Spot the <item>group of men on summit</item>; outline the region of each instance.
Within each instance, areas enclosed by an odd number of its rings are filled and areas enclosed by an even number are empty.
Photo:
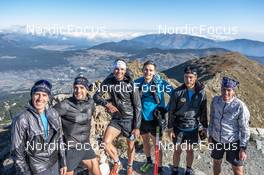
[[[95,111],[95,104],[103,106],[113,116],[104,133],[103,140],[104,149],[114,162],[109,175],[117,175],[122,166],[117,150],[113,142],[120,134],[127,138],[127,175],[133,175],[133,162],[135,155],[135,141],[140,135],[143,141],[143,151],[146,156],[146,160],[140,168],[140,173],[148,173],[153,167],[153,160],[151,156],[151,140],[154,145],[158,134],[161,139],[165,132],[165,128],[174,145],[172,175],[178,175],[180,171],[179,166],[181,154],[183,150],[181,144],[189,145],[186,150],[186,164],[185,175],[196,174],[192,168],[194,157],[194,150],[191,145],[197,144],[208,136],[208,142],[213,145],[211,156],[213,160],[213,173],[217,175],[221,173],[221,165],[224,154],[226,153],[226,159],[231,165],[235,175],[243,175],[243,163],[247,158],[246,150],[249,137],[249,123],[250,115],[245,103],[236,97],[235,92],[239,82],[231,77],[223,77],[221,84],[221,95],[213,97],[210,108],[210,119],[208,123],[207,99],[204,85],[198,79],[198,73],[196,68],[188,66],[183,71],[184,83],[175,89],[157,73],[157,65],[152,61],[145,62],[142,68],[143,76],[135,80],[125,61],[121,60],[115,60],[112,73],[106,77],[93,97],[88,95],[91,84],[85,76],[79,75],[73,80],[73,95],[52,106],[52,84],[46,80],[38,80],[31,89],[31,97],[26,108],[13,119],[12,126],[12,137],[11,154],[15,162],[17,174],[58,175],[73,175],[80,162],[86,167],[90,174],[101,175],[98,158],[90,144],[91,119]],[[159,149],[158,174],[163,174],[162,165],[162,149]],[[51,142],[57,145],[56,150],[50,146]],[[165,98],[166,94],[170,97],[167,104]],[[104,98],[108,92],[109,99]]]

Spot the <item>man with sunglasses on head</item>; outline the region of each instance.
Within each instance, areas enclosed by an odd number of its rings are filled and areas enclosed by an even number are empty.
[[[173,168],[172,175],[179,175],[179,170],[180,156],[182,152],[183,144],[185,144],[187,148],[186,151],[186,166],[185,175],[195,174],[192,169],[192,165],[194,157],[193,146],[194,144],[198,144],[198,130],[200,125],[204,126],[201,131],[202,135],[206,135],[206,130],[208,126],[207,117],[207,101],[204,87],[197,79],[197,71],[194,67],[187,66],[184,71],[184,84],[177,88],[176,88],[174,93],[171,97],[170,102],[169,118],[168,127],[170,130],[169,135],[173,142],[175,146],[173,157]]]
[[[66,146],[66,159],[68,170],[66,175],[73,175],[76,168],[81,163],[89,170],[89,174],[96,175],[101,175],[99,167],[99,163],[96,157],[96,155],[90,144],[90,136],[91,122],[92,116],[95,110],[95,105],[93,100],[88,94],[88,90],[91,85],[88,80],[84,75],[80,74],[75,79],[73,85],[73,96],[66,99],[56,104],[55,108],[58,112],[61,118],[62,122],[62,126],[64,134],[64,138]]]
[[[151,151],[150,138],[155,146],[156,140],[156,129],[158,125],[160,128],[160,132],[159,134],[162,138],[162,129],[164,129],[166,122],[164,124],[165,118],[165,113],[167,112],[167,108],[165,104],[165,92],[169,95],[173,94],[173,89],[171,85],[166,81],[161,78],[156,72],[157,67],[154,62],[149,60],[144,63],[143,68],[143,77],[138,78],[135,83],[139,89],[140,94],[141,98],[142,110],[142,120],[140,129],[140,133],[143,139],[143,146],[144,152],[146,156],[146,161],[140,169],[141,173],[146,173],[153,167],[153,163],[151,157]],[[162,175],[162,151],[160,148],[159,153],[159,160],[158,173]],[[155,114],[155,110],[162,110],[163,113],[160,119]],[[163,120],[163,123],[159,122],[159,121]],[[159,126],[162,125],[164,126]]]
[[[11,148],[11,154],[14,159],[16,168],[16,174],[23,174],[28,175],[32,174],[41,175],[65,175],[67,170],[65,157],[64,146],[62,135],[62,130],[61,121],[58,114],[56,110],[49,106],[49,102],[51,98],[51,91],[52,85],[46,80],[40,80],[35,83],[31,89],[31,99],[26,109],[15,117],[12,123]]]
[[[224,153],[226,153],[226,160],[232,165],[233,173],[236,175],[243,175],[243,164],[247,157],[246,153],[246,149],[247,145],[250,135],[249,124],[250,114],[248,109],[244,102],[243,102],[235,96],[235,90],[239,83],[238,81],[229,77],[223,77],[221,88],[221,95],[213,98],[211,105],[210,115],[209,134],[209,143],[213,145],[213,149],[211,153],[211,157],[213,158],[213,169],[214,175],[219,175],[221,172],[221,166]]]
[[[121,163],[118,155],[117,150],[113,144],[112,145],[113,140],[121,134],[127,138],[127,142],[128,148],[127,152],[128,156],[128,160],[127,175],[132,175],[133,171],[133,161],[135,154],[135,139],[139,134],[139,130],[141,122],[141,105],[139,93],[132,80],[132,78],[126,64],[123,60],[116,60],[114,63],[114,67],[113,71],[101,84],[100,88],[94,96],[94,99],[97,104],[104,106],[109,113],[111,113],[112,117],[110,123],[106,129],[103,140],[105,147],[106,151],[114,161],[114,165],[109,175],[117,175],[121,167]],[[104,93],[108,93],[110,97],[110,100],[107,100],[102,97]]]

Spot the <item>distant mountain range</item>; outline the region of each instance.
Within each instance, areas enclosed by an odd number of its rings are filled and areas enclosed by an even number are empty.
[[[130,40],[125,40],[118,42],[109,42],[100,44],[91,48],[96,49],[102,49],[115,51],[122,52],[134,53],[140,50],[152,48],[165,49],[196,49],[217,48],[221,48],[242,53],[243,54],[256,57],[264,57],[264,42],[257,41],[245,39],[238,39],[227,41],[218,41],[200,37],[188,35],[178,34],[152,34],[148,35],[140,36]]]
[[[87,48],[92,46],[96,43],[94,43],[84,38],[73,37],[69,37],[61,35],[47,35],[45,36],[28,34],[18,33],[1,33],[0,31],[0,53],[6,49],[11,48],[41,48],[47,50],[60,50],[55,47],[60,46],[65,46],[64,49],[74,49]],[[45,46],[53,46],[49,48],[45,48]]]
[[[1,63],[0,67],[0,71],[13,70],[27,70],[37,68],[47,68],[59,66],[69,65],[71,61],[77,56],[85,57],[90,61],[100,57],[101,63],[103,67],[105,66],[103,60],[114,59],[125,57],[129,60],[138,60],[142,62],[148,60],[152,60],[159,63],[159,69],[164,70],[184,62],[192,59],[234,51],[242,53],[252,59],[264,64],[264,42],[242,39],[227,41],[217,41],[201,37],[178,34],[155,34],[140,36],[130,40],[123,40],[119,42],[106,42],[98,45],[84,38],[60,36],[41,36],[18,33],[0,33],[0,59]],[[106,52],[102,55],[102,51],[109,51],[114,52],[109,54]],[[94,55],[86,53],[90,53],[91,50]]]
[[[158,69],[160,70],[164,70],[169,68],[173,65],[177,65],[186,61],[194,59],[211,55],[215,55],[224,53],[228,52],[228,50],[219,48],[196,49],[164,49],[150,48],[152,49],[148,49],[142,50],[128,56],[129,60],[139,60],[140,62],[144,62],[148,60],[151,60],[158,64]]]

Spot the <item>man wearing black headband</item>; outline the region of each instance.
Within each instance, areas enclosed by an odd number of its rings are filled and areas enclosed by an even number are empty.
[[[128,150],[128,162],[127,175],[133,175],[133,161],[135,154],[135,147],[134,145],[136,136],[139,136],[139,130],[141,122],[141,105],[140,98],[138,90],[134,86],[133,80],[131,81],[132,77],[128,75],[128,70],[126,64],[123,60],[117,60],[114,64],[114,68],[113,72],[102,82],[100,88],[96,93],[94,97],[95,102],[105,107],[108,112],[112,114],[112,118],[106,130],[104,136],[105,149],[106,151],[114,161],[114,165],[109,175],[117,175],[121,167],[121,163],[119,159],[117,151],[114,145],[112,144],[113,140],[121,134],[127,138]],[[110,101],[103,98],[103,93],[108,93],[110,96]]]
[[[92,116],[95,110],[95,105],[93,99],[88,95],[88,91],[91,85],[86,77],[80,75],[75,78],[73,85],[74,93],[73,91],[73,96],[62,101],[55,105],[55,108],[58,112],[61,117],[65,143],[67,147],[66,150],[66,157],[68,170],[67,175],[73,175],[75,170],[80,163],[83,163],[91,174],[96,175],[101,175],[99,167],[99,163],[96,157],[96,155],[90,144],[90,136],[91,122]]]
[[[197,79],[197,69],[187,66],[184,71],[184,84],[177,88],[172,96],[170,100],[170,104],[169,117],[168,127],[170,131],[169,134],[175,145],[173,160],[174,167],[173,168],[173,175],[179,175],[179,167],[180,157],[182,150],[182,144],[187,145],[186,153],[186,168],[185,175],[193,174],[192,166],[194,155],[192,145],[198,143],[198,130],[202,125],[203,129],[201,131],[202,135],[206,135],[206,131],[208,123],[207,120],[207,101],[205,92],[204,87]]]
[[[62,135],[62,130],[61,121],[58,114],[56,110],[49,106],[48,103],[50,99],[52,85],[46,80],[38,80],[34,85],[31,90],[31,99],[28,105],[24,111],[14,118],[12,125],[12,132],[11,152],[15,162],[17,174],[22,174],[29,175],[27,174],[48,175],[59,175],[59,167],[61,167],[61,175],[65,175],[67,170],[66,166],[65,153],[63,149],[62,149],[64,145]]]
[[[235,90],[239,83],[238,81],[229,77],[223,77],[221,88],[221,96],[215,96],[212,101],[211,106],[210,114],[209,135],[209,143],[213,145],[213,149],[211,155],[213,159],[213,170],[215,175],[219,175],[221,172],[221,166],[224,153],[226,153],[226,159],[232,166],[233,171],[235,175],[243,175],[243,164],[246,159],[246,151],[247,143],[250,137],[249,124],[250,114],[248,109],[244,102],[243,102],[235,96]]]

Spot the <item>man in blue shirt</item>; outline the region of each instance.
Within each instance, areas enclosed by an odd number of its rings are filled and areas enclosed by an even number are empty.
[[[156,128],[160,123],[155,119],[154,112],[158,107],[166,108],[165,103],[164,96],[164,92],[170,94],[174,91],[171,85],[170,85],[157,74],[156,73],[156,64],[152,61],[146,61],[143,66],[143,70],[144,76],[137,79],[135,83],[139,90],[141,96],[142,112],[142,121],[140,129],[140,133],[143,139],[144,152],[147,158],[146,163],[139,169],[144,173],[148,172],[152,165],[151,153],[150,152],[151,148],[150,143],[150,138],[154,144],[155,142],[156,132]],[[159,174],[163,173],[162,172],[162,152],[163,151],[159,150],[160,154],[159,159]]]
[[[169,134],[174,143],[175,147],[173,158],[173,165],[174,163],[173,171],[172,175],[178,175],[179,173],[178,167],[180,160],[180,156],[182,152],[182,144],[186,144],[188,147],[186,150],[186,168],[185,175],[193,174],[192,165],[194,155],[192,145],[198,143],[198,128],[202,125],[204,129],[200,131],[201,138],[206,135],[206,128],[208,127],[207,116],[207,100],[205,92],[204,85],[197,80],[197,71],[194,67],[187,66],[184,71],[184,84],[177,88],[175,90],[170,100],[169,120],[168,124]]]
[[[67,171],[65,154],[63,138],[61,121],[57,112],[49,103],[51,96],[51,91],[52,85],[46,80],[38,80],[31,89],[31,99],[25,109],[13,119],[12,125],[11,148],[11,154],[15,162],[16,174],[21,174],[26,175],[30,174],[39,175],[65,175]]]

